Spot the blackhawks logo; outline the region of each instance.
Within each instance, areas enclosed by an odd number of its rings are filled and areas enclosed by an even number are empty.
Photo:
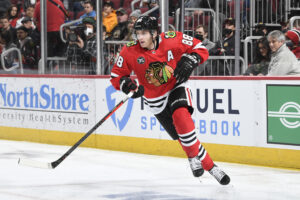
[[[147,79],[148,83],[152,84],[156,86],[160,86],[162,84],[166,83],[171,77],[174,71],[172,67],[168,66],[164,61],[164,63],[160,62],[153,62],[152,64],[151,62],[149,67],[146,71],[145,78]]]
[[[173,31],[169,31],[165,33],[165,38],[172,38],[176,37],[176,33]]]
[[[126,46],[129,47],[136,45],[138,43],[135,41],[131,41],[127,43]]]

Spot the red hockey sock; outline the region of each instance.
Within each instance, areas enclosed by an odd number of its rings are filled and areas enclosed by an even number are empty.
[[[189,158],[191,158],[197,156],[199,149],[200,142],[196,136],[194,123],[188,110],[185,106],[180,108],[176,109],[172,115],[173,121],[175,127],[179,137],[179,141],[183,149],[186,153]]]
[[[207,152],[206,151],[204,147],[203,147],[201,143],[199,146],[199,151],[198,155],[202,163],[203,169],[208,171],[209,170],[213,167],[214,163]]]

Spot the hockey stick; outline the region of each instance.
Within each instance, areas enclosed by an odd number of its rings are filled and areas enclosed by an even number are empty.
[[[131,92],[122,100],[108,113],[96,124],[76,143],[65,153],[58,159],[57,160],[50,163],[42,162],[28,159],[24,158],[19,158],[18,163],[18,164],[33,167],[48,169],[53,169],[55,168],[72,153],[75,149],[93,133],[100,125],[104,122],[117,110],[133,95],[133,92]]]

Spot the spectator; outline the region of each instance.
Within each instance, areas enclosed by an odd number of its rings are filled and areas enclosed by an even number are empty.
[[[35,29],[35,26],[33,22],[34,12],[34,7],[33,5],[29,5],[26,9],[25,14],[26,15],[21,18],[17,20],[16,24],[16,28],[20,27],[21,25],[22,27],[22,19],[23,21],[26,17],[31,19],[32,24],[32,28]]]
[[[282,21],[279,23],[281,26],[281,31],[282,33],[286,33],[290,28],[289,27],[289,21]]]
[[[268,32],[267,28],[265,24],[261,22],[262,23],[258,23],[255,27],[255,30],[253,32],[253,36],[263,36],[263,37],[267,36]]]
[[[207,37],[208,37],[208,31],[207,27],[202,25],[198,25],[195,30],[194,37],[199,40],[202,41],[202,45],[206,47],[208,51],[209,51],[214,48],[215,44],[215,43],[210,41]],[[206,63],[200,64],[200,65],[198,69],[197,68],[198,73],[196,74],[201,75],[205,75],[209,73],[209,62],[204,62]]]
[[[15,28],[14,28],[10,25],[8,16],[2,16],[1,18],[0,16],[0,21],[1,31],[8,31],[9,33],[10,35],[11,33],[11,38],[14,43],[16,43],[17,39],[16,35],[16,31]]]
[[[266,37],[262,37],[264,38],[259,39],[257,43],[257,51],[259,52],[254,61],[247,69],[244,75],[257,76],[262,76],[267,74],[268,72],[268,67],[270,62],[271,56],[271,50],[269,46],[269,43]]]
[[[285,35],[280,31],[276,30],[269,33],[268,36],[269,45],[272,52],[270,64],[269,65],[268,76],[276,76],[293,75],[300,76],[300,65],[296,57],[288,48],[285,44]]]
[[[36,73],[38,72],[36,66],[37,68],[37,56],[36,47],[31,37],[27,35],[29,30],[26,27],[22,26],[20,26],[17,30],[17,39],[18,37],[17,47],[20,49],[22,56],[23,69],[29,73]]]
[[[60,26],[64,23],[65,19],[65,15],[66,11],[63,4],[60,0],[54,0],[50,1],[47,1],[47,44],[48,57],[58,56],[62,56],[64,54],[65,48],[65,44],[61,41],[60,36],[59,29],[60,31]],[[34,13],[34,18],[36,21],[36,25],[39,32],[41,31],[40,4],[40,0],[37,0]]]
[[[11,5],[11,1],[9,0],[1,0],[0,3],[0,17],[7,13],[7,11],[10,7]]]
[[[33,23],[32,18],[28,17],[23,17],[21,23],[22,24],[18,27],[22,26],[26,27],[28,29],[34,30],[36,28],[34,24]]]
[[[210,51],[211,55],[215,55],[220,56],[220,55],[229,56],[233,56],[235,53],[235,20],[231,18],[229,18],[224,21],[223,37],[224,38],[218,41],[217,40],[216,46],[212,49]],[[234,67],[234,63],[232,62],[228,62],[228,60],[218,60],[213,62],[216,62],[212,64],[212,66],[210,74],[213,75],[231,75],[233,72]]]
[[[17,72],[17,68],[19,67],[18,56],[17,52],[16,51],[12,51],[5,56],[4,62],[5,62],[4,64],[6,68],[14,68],[11,72],[5,71],[5,73],[11,73],[16,74]],[[13,43],[12,37],[9,31],[1,31],[0,34],[0,44],[2,47],[2,52],[3,52],[11,48],[12,48],[16,47],[15,43]]]
[[[7,15],[9,19],[9,23],[10,23],[12,27],[16,27],[16,23],[19,18],[19,10],[17,6],[15,5],[13,5],[8,9],[7,14]]]
[[[138,18],[139,18],[141,14],[141,10],[137,9],[138,10],[135,10],[131,13],[129,17],[129,21],[127,25],[127,28],[128,32],[124,39],[126,41],[131,41],[135,39],[134,37],[134,33],[133,28],[134,24]]]
[[[195,30],[195,32],[194,37],[200,40],[201,42],[202,40],[202,45],[204,45],[208,50],[209,51],[215,47],[215,43],[209,40],[208,37],[208,30],[207,26],[202,25],[198,25]]]
[[[234,35],[235,31],[235,20],[231,18],[229,18],[224,21],[224,28],[223,33],[224,37],[223,40],[218,41],[214,49],[212,49],[211,53],[214,55],[234,55],[235,45],[235,39]]]
[[[106,28],[106,31],[109,36],[110,34],[113,29],[118,23],[117,17],[116,13],[113,8],[113,3],[109,1],[108,2],[104,2],[103,7],[103,24]]]
[[[290,30],[285,33],[286,39],[290,41],[285,42],[287,43],[286,44],[295,55],[298,58],[296,59],[300,59],[300,48],[299,44],[300,38],[300,31],[295,29],[291,30]]]
[[[80,19],[83,19],[87,17],[91,17],[96,18],[96,11],[94,9],[93,3],[89,0],[85,1],[84,2],[84,12],[85,12],[81,17],[80,15]]]
[[[28,29],[28,36],[31,37],[35,44],[39,44],[40,42],[39,33],[36,28],[36,27],[33,22],[31,18],[29,17],[24,17],[21,23],[22,25],[23,26]]]
[[[78,18],[78,16],[77,18],[78,14],[84,10],[84,8],[81,2],[81,0],[76,0],[72,1],[69,1],[69,10],[73,11],[74,14],[72,19],[70,20],[74,20]]]
[[[118,21],[118,25],[112,30],[111,35],[108,39],[111,40],[122,40],[124,39],[128,32],[127,25],[128,27],[128,15],[125,9],[123,8],[119,8],[116,12]]]
[[[77,37],[77,41],[69,41],[69,42],[66,53],[67,61],[67,63],[71,65],[71,68],[75,70],[79,70],[78,67],[82,68],[90,74],[96,74],[96,59],[97,55],[96,30],[96,22],[94,18],[92,17],[87,17],[82,20],[82,22],[85,27],[84,33],[86,37],[87,38],[82,38],[82,37],[78,35]]]
[[[148,6],[149,8],[149,10],[157,6],[159,6],[159,1],[157,0],[149,0]],[[156,9],[156,10],[150,13],[149,12],[149,16],[156,17],[157,20],[159,17],[159,9]]]

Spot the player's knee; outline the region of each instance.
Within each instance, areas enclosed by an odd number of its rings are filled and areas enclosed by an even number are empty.
[[[185,120],[186,119],[190,118],[191,116],[189,111],[187,107],[179,107],[173,111],[172,117],[175,124]]]

